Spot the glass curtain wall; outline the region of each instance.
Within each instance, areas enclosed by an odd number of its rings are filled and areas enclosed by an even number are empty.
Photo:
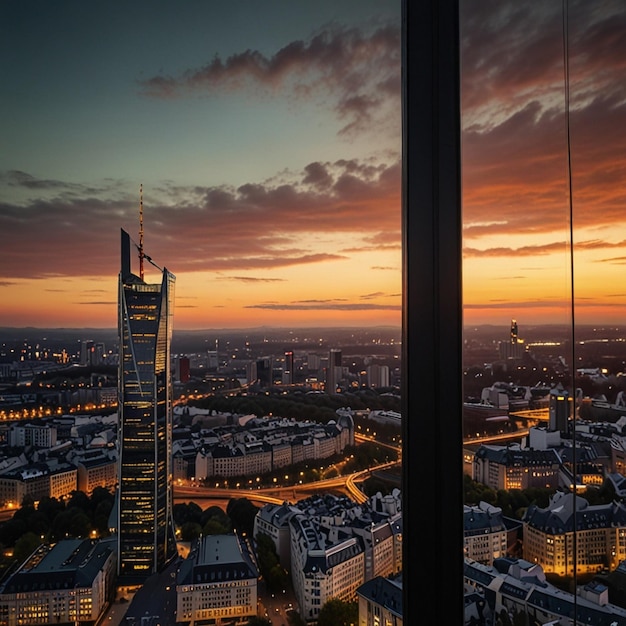
[[[620,488],[625,471],[623,434],[626,349],[624,275],[624,87],[623,78],[626,8],[619,2],[460,3],[462,142],[463,282],[463,433],[465,582],[469,562],[491,566],[514,577],[511,593],[495,592],[490,602],[502,623],[525,623],[560,617],[584,623],[626,623],[623,583],[626,542],[626,513]],[[569,594],[558,609],[548,583]],[[542,605],[525,593],[533,583],[542,592]]]

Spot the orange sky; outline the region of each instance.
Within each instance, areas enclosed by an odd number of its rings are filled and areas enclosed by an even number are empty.
[[[80,15],[43,3],[37,13],[16,5],[7,10],[1,50],[5,57],[2,142],[7,147],[0,155],[0,326],[115,327],[120,227],[138,241],[139,185],[143,184],[145,252],[176,275],[175,329],[269,326],[356,326],[401,323],[400,2],[300,2],[277,14],[259,2],[259,15],[237,12],[228,4],[206,3],[188,14],[166,6],[143,15],[139,1],[130,10],[143,20],[139,36],[130,19],[119,23],[94,7]],[[570,116],[566,116],[561,3],[461,3],[464,257],[464,307],[466,324],[570,323],[572,291],[579,323],[620,324],[625,311],[626,212],[624,208],[626,8],[620,2],[570,4],[568,37]],[[101,45],[94,47],[80,34],[94,20],[103,24]],[[571,233],[566,123],[570,122],[573,226]],[[575,250],[573,281],[569,251],[572,236]],[[186,35],[172,41],[172,29]]]

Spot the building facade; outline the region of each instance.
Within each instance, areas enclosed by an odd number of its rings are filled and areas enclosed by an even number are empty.
[[[119,482],[117,499],[118,574],[123,579],[141,581],[160,570],[176,552],[172,518],[172,378],[170,363],[175,277],[166,269],[161,269],[161,283],[144,282],[142,249],[140,245],[140,275],[131,272],[130,236],[122,230],[121,255],[121,270],[119,276],[119,372],[118,376],[119,410]]]
[[[464,534],[465,556],[477,562],[491,565],[494,559],[507,556],[508,538],[508,532],[502,514],[502,509],[482,501],[476,506],[464,506]]]
[[[176,580],[177,600],[176,623],[191,626],[203,624],[242,626],[248,623],[249,618],[257,615],[257,589],[258,573],[246,544],[235,534],[227,535],[207,535],[198,540],[189,555],[181,565]]]
[[[53,624],[94,625],[101,616],[113,594],[115,579],[115,552],[106,541],[95,542],[79,539],[65,539],[52,546],[42,545],[11,575],[5,580],[0,588],[0,623],[7,626]]]
[[[605,569],[614,570],[626,557],[626,507],[622,503],[614,502],[603,505],[590,505],[586,499],[572,494],[558,491],[551,499],[548,507],[542,509],[533,504],[529,506],[523,519],[524,559],[530,562],[540,564],[546,573],[553,573],[563,576],[588,573],[596,573]]]
[[[337,393],[337,387],[343,376],[342,361],[342,351],[339,349],[332,348],[329,352],[325,389],[326,393],[333,394]]]
[[[540,450],[522,449],[518,447],[513,447],[486,445],[481,445],[474,456],[473,471],[473,479],[495,490],[502,489],[555,488],[559,486],[560,472],[562,461],[555,449]]]
[[[402,599],[402,575],[392,577],[377,577],[366,582],[357,589],[358,599],[358,626],[402,626],[403,622]]]

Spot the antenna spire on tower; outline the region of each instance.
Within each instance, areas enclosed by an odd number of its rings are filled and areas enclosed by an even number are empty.
[[[138,249],[139,253],[139,272],[141,280],[145,279],[144,278],[144,263],[143,236],[143,187],[140,183],[140,216],[139,239],[139,245]]]

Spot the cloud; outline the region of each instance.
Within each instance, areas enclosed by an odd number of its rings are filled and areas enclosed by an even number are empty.
[[[626,68],[626,14],[621,3],[570,2],[568,43],[570,108],[566,111],[562,5],[546,3],[484,3],[460,4],[462,13],[463,201],[464,239],[471,243],[513,233],[531,240],[538,235],[566,236],[571,218],[577,229],[610,227],[614,234],[625,226],[626,190],[621,182],[626,179],[626,85],[622,79]],[[570,162],[572,198],[570,204],[568,170]],[[532,245],[514,252],[532,254]],[[568,121],[570,142],[568,151]],[[539,247],[537,253],[547,252]]]
[[[507,310],[540,309],[559,309],[567,313],[571,308],[571,300],[565,299],[561,299],[541,298],[543,299],[520,301],[513,301],[505,299],[501,301],[488,301],[480,303],[464,303],[463,308],[468,311],[477,310],[498,310],[502,309]],[[600,306],[597,298],[586,298],[576,297],[576,309],[589,308],[594,308]],[[624,304],[617,302],[613,303],[604,301],[600,304],[602,308],[623,308]]]
[[[290,183],[249,182],[238,187],[214,186],[167,187],[144,195],[145,250],[155,262],[165,259],[172,272],[211,270],[216,271],[257,270],[327,262],[347,258],[344,252],[315,249],[315,240],[327,240],[330,233],[356,242],[362,239],[375,242],[377,231],[385,241],[393,231],[400,240],[400,162],[374,164],[353,159],[306,166],[303,172],[295,172]],[[0,267],[0,278],[46,278],[56,276],[115,276],[119,269],[119,233],[121,227],[138,241],[138,199],[129,191],[122,200],[119,184],[113,198],[107,201],[106,194],[40,197],[18,204],[0,203],[0,244],[5,260]],[[329,183],[320,189],[319,178],[310,179],[311,171],[325,171]],[[98,246],[93,244],[97,232]]]
[[[276,278],[261,278],[257,277],[237,276],[218,276],[217,279],[220,280],[249,283],[263,283],[282,282],[284,279]]]
[[[139,81],[143,94],[156,98],[172,98],[194,93],[211,95],[254,88],[257,98],[261,87],[269,94],[281,93],[299,101],[321,101],[330,96],[335,114],[344,124],[339,133],[349,136],[383,124],[387,129],[391,120],[399,134],[400,58],[401,52],[399,23],[380,26],[370,32],[338,25],[331,25],[306,40],[292,41],[269,56],[250,49],[232,55],[224,59],[218,54],[202,67],[188,69],[176,76],[157,75]],[[396,109],[396,116],[386,115],[391,107]]]
[[[402,311],[401,305],[370,304],[362,303],[309,304],[299,303],[265,303],[244,306],[246,308],[282,311],[299,311],[304,310],[309,311],[313,310],[320,311]]]
[[[567,251],[569,247],[567,242],[554,242],[549,244],[524,246],[515,248],[507,247],[503,247],[480,249],[466,247],[462,250],[464,258],[496,257],[529,257],[540,256]],[[626,248],[626,239],[616,243],[612,243],[601,240],[590,240],[575,243],[575,247],[578,253],[587,250],[604,250],[614,248]],[[623,259],[623,258],[604,259],[604,262],[610,262],[619,261]]]

